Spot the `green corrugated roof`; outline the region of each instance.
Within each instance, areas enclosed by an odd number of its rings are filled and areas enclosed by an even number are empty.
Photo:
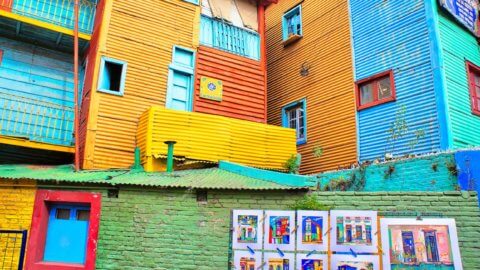
[[[0,178],[7,179],[28,179],[40,181],[50,181],[70,183],[98,184],[119,185],[149,186],[153,187],[176,188],[211,189],[275,190],[301,189],[305,189],[312,185],[307,181],[293,185],[279,183],[272,179],[272,181],[246,176],[226,170],[218,168],[198,169],[190,170],[176,171],[172,174],[166,173],[149,173],[141,171],[119,170],[89,171],[74,172],[72,165],[54,166],[5,165],[0,165]]]

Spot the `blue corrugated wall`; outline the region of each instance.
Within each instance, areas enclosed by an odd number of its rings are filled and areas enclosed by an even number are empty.
[[[385,153],[392,153],[396,155],[431,152],[440,149],[440,130],[435,99],[434,76],[431,59],[432,53],[424,0],[399,1],[365,0],[350,0],[355,76],[355,80],[363,79],[384,71],[392,69],[394,73],[397,101],[358,111],[359,160],[371,160],[384,157]],[[388,141],[388,130],[395,121],[397,111],[402,108],[406,108],[405,119],[408,126],[408,134],[396,140],[394,148]],[[425,135],[412,150],[410,144],[414,139],[416,130],[424,131]]]
[[[0,135],[4,135],[28,138],[30,140],[61,145],[72,145],[73,117],[73,72],[72,56],[66,54],[45,49],[32,45],[0,37],[0,50],[3,50],[3,58],[0,64]]]

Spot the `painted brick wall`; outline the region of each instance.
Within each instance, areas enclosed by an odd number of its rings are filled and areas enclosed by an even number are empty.
[[[195,193],[181,190],[125,190],[121,189],[118,198],[109,198],[105,195],[102,199],[102,210],[96,270],[110,269],[227,269],[228,264],[230,209],[288,209],[291,204],[304,194],[291,192],[208,191],[208,203],[204,205],[197,203]],[[322,203],[333,206],[337,209],[364,209],[384,211],[398,210],[403,211],[442,212],[445,217],[455,218],[457,222],[461,252],[465,269],[473,269],[480,264],[477,241],[480,237],[480,218],[476,193],[445,192],[431,193],[419,192],[413,193],[397,192],[391,193],[324,192],[316,194]]]

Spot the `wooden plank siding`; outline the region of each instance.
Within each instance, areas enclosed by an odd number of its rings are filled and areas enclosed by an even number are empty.
[[[258,122],[265,122],[265,90],[264,83],[265,79],[260,62],[219,50],[204,46],[200,46],[197,55],[195,93],[194,111],[219,115],[240,119]],[[200,78],[204,76],[222,80],[223,84],[223,98],[221,102],[200,98]]]
[[[307,110],[307,143],[298,146],[298,152],[302,154],[302,160],[301,173],[314,173],[338,168],[340,166],[348,166],[357,161],[356,127],[355,114],[356,114],[353,77],[348,4],[346,0],[306,0],[302,2],[295,0],[285,0],[266,8],[266,20],[267,72],[268,123],[278,125],[282,122],[281,111],[282,107],[292,102],[306,98]],[[302,14],[303,38],[284,48],[282,44],[282,14],[299,4],[302,3]],[[309,75],[304,77],[300,76],[300,68],[305,61],[310,65]],[[313,149],[320,145],[323,149],[323,155],[319,158],[314,157]]]

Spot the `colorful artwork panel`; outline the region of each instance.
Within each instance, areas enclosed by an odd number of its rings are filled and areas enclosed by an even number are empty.
[[[255,252],[255,254],[251,254],[250,252],[246,251],[235,251],[234,254],[234,263],[235,269],[240,270],[256,270],[260,267],[262,263],[261,259],[261,253],[259,252]]]
[[[334,251],[347,252],[351,249],[356,252],[368,253],[374,253],[378,251],[376,234],[377,230],[377,213],[374,211],[331,211],[331,218],[330,218],[332,230],[332,234],[331,249]]]
[[[276,252],[274,253],[264,253],[264,260],[265,264],[263,268],[265,270],[294,270],[294,258],[295,260],[294,254],[289,253],[285,253],[283,257],[279,255],[280,254]]]
[[[296,270],[328,270],[328,257],[327,255],[319,254],[315,254],[308,256],[307,255],[309,254],[297,254],[296,262],[297,266]]]
[[[325,251],[328,249],[327,246],[328,235],[326,235],[328,228],[328,211],[297,211],[297,232],[297,250],[308,250]]]
[[[429,269],[455,270],[462,269],[460,253],[459,252],[455,220],[451,219],[434,219],[416,220],[415,218],[409,219],[381,218],[382,242],[383,249],[389,251],[384,253],[384,269]]]
[[[266,223],[265,244],[265,250],[274,250],[277,248],[284,250],[294,250],[295,246],[295,235],[294,231],[295,225],[295,211],[266,211]]]
[[[355,257],[350,254],[348,255],[333,255],[331,262],[331,269],[334,270],[376,270],[380,269],[379,265],[379,257],[375,255],[359,255]]]
[[[232,237],[234,249],[246,249],[249,247],[253,249],[262,249],[263,229],[263,210],[233,210],[233,233]]]

